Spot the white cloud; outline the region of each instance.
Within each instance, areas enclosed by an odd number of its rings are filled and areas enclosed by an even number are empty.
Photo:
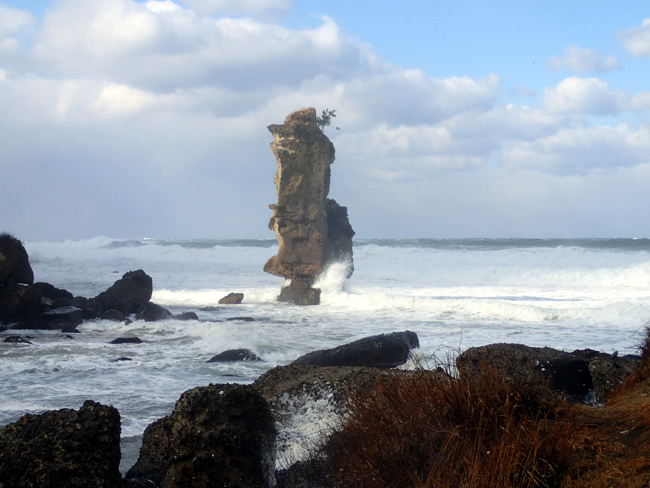
[[[621,68],[618,58],[614,55],[609,55],[604,58],[594,50],[571,45],[566,47],[565,51],[562,56],[555,55],[547,61],[547,68],[552,71],[558,71],[563,69],[567,69],[577,74],[596,73],[600,73]]]
[[[0,55],[14,55],[20,51],[20,42],[16,36],[22,29],[31,29],[35,24],[35,19],[33,15],[26,11],[5,6],[0,3]]]
[[[650,57],[650,19],[645,19],[640,27],[634,27],[629,29],[622,33],[619,37],[627,51],[633,56],[646,57]]]
[[[292,9],[292,4],[290,0],[184,0],[184,3],[201,14],[213,14],[218,13],[236,15],[258,15],[270,12],[284,12]]]
[[[606,82],[596,78],[587,78],[571,77],[562,81],[555,87],[546,89],[543,102],[545,109],[552,113],[575,113],[599,115],[613,115],[620,112],[622,103],[626,96],[620,91],[610,88]]]

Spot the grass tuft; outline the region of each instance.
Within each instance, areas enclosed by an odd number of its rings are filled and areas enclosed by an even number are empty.
[[[479,374],[465,374],[455,377],[441,370],[431,371],[421,368],[411,372],[396,371],[387,377],[379,377],[373,391],[354,394],[349,401],[349,415],[343,428],[333,433],[327,441],[322,451],[329,463],[330,478],[333,486],[363,488],[453,487],[472,488],[544,487],[555,486],[571,452],[575,424],[569,420],[573,411],[563,402],[545,393],[544,389],[528,383],[514,382],[493,370],[485,369]]]

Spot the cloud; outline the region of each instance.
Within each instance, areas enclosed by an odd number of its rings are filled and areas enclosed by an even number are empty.
[[[17,36],[21,30],[29,30],[34,27],[36,21],[34,16],[30,13],[26,11],[5,6],[0,4],[0,55],[8,56],[20,52],[20,43]]]
[[[623,44],[628,53],[634,56],[641,57],[650,57],[650,19],[645,19],[640,27],[634,27],[627,30],[620,34],[619,38]]]
[[[337,157],[333,172],[332,196],[350,208],[354,226],[365,236],[385,236],[376,216],[385,215],[394,236],[415,235],[421,224],[453,234],[449,222],[457,221],[457,234],[486,235],[489,218],[505,236],[508,218],[535,234],[533,222],[526,224],[524,214],[541,216],[537,224],[561,231],[549,216],[570,201],[561,191],[573,191],[577,198],[596,198],[606,181],[602,174],[618,175],[621,187],[636,177],[650,186],[650,171],[642,171],[650,158],[650,130],[643,124],[595,125],[596,117],[627,117],[650,109],[650,92],[627,93],[596,77],[570,77],[547,89],[538,106],[501,103],[502,81],[500,75],[436,77],[418,69],[406,69],[390,64],[366,44],[346,34],[333,19],[324,16],[316,27],[296,30],[253,13],[254,8],[281,9],[284,2],[241,3],[251,17],[206,16],[199,7],[165,1],[102,0],[65,0],[53,3],[38,27],[26,13],[13,8],[11,16],[0,16],[0,34],[11,40],[25,28],[34,42],[0,59],[0,123],[4,130],[0,153],[0,221],[22,238],[91,237],[95,235],[189,237],[267,237],[268,206],[275,198],[273,175],[277,165],[267,145],[272,139],[265,126],[281,122],[289,112],[307,106],[336,109],[339,131],[325,130],[336,145]],[[519,95],[531,96],[530,90],[518,86]],[[417,218],[403,218],[417,208]],[[230,3],[210,4],[226,10]]]
[[[271,13],[286,12],[292,8],[292,4],[290,0],[183,0],[189,7],[202,14],[213,14],[218,13],[230,15],[250,15],[254,16],[271,12]]]
[[[604,58],[596,51],[591,49],[582,48],[573,45],[569,45],[562,56],[554,56],[548,60],[546,64],[548,69],[552,71],[558,71],[567,69],[577,74],[596,73],[600,73],[612,70],[620,69],[620,63],[618,59],[615,55],[609,55]]]

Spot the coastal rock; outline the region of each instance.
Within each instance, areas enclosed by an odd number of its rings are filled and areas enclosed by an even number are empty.
[[[121,312],[117,310],[111,309],[106,311],[101,315],[101,319],[106,320],[117,322],[123,322],[126,320],[126,316]]]
[[[117,310],[127,316],[133,313],[137,314],[151,298],[153,290],[153,283],[151,278],[142,269],[134,271],[130,271],[124,274],[122,278],[114,283],[111,287],[90,300],[97,311],[97,315],[101,316],[102,312],[113,309]]]
[[[302,305],[319,304],[321,294],[313,290],[313,284],[331,262],[344,261],[349,263],[349,273],[352,273],[352,238],[354,234],[347,218],[347,209],[327,198],[330,187],[330,168],[335,156],[334,146],[318,127],[314,108],[300,110],[289,115],[282,125],[271,125],[267,127],[274,137],[271,148],[276,158],[278,168],[275,178],[278,202],[269,206],[273,212],[268,227],[276,233],[279,246],[277,254],[268,260],[264,267],[264,271],[290,280],[290,284],[284,288],[280,299]]]
[[[546,385],[560,396],[573,401],[585,401],[594,390],[594,383],[590,369],[590,363],[598,358],[606,357],[602,353],[583,351],[577,351],[570,353],[546,347],[542,348],[531,347],[519,344],[494,344],[485,346],[468,349],[458,356],[456,363],[460,372],[471,370],[480,373],[481,368],[488,367],[501,371],[509,377],[520,380],[531,381]],[[611,389],[604,386],[609,380],[600,377],[599,382],[603,388],[598,390],[600,395],[606,396]]]
[[[30,341],[20,336],[14,335],[6,337],[3,341],[4,343],[25,344],[33,344]]]
[[[41,312],[43,308],[41,293],[32,285],[26,286],[16,285],[16,288],[10,287],[5,288],[4,293],[0,291],[0,323],[13,324],[12,328],[19,329],[27,329],[38,328]]]
[[[60,308],[71,305],[70,301],[74,298],[72,294],[66,290],[58,288],[49,283],[42,282],[34,283],[34,287],[40,292],[43,297],[50,299],[53,303],[53,308]]]
[[[53,309],[43,313],[41,319],[42,328],[47,329],[65,329],[74,328],[83,322],[83,313],[81,309],[71,306]]]
[[[362,366],[380,368],[391,368],[405,363],[408,359],[411,349],[419,347],[419,340],[416,333],[409,331],[404,331],[367,337],[332,349],[315,351],[300,357],[290,364],[296,365],[305,364],[321,366]]]
[[[34,281],[33,271],[29,262],[28,254],[21,241],[6,233],[0,234],[0,289],[4,289],[8,287],[15,287],[18,285],[32,285]]]
[[[225,351],[214,356],[207,361],[208,363],[215,362],[224,362],[247,361],[261,361],[260,357],[252,351],[248,349],[234,349]]]
[[[120,453],[120,417],[117,409],[87,400],[78,411],[67,409],[49,412],[39,415],[25,415],[15,422],[0,429],[0,485],[4,488],[34,487],[45,488],[75,487],[84,488],[92,487],[117,488],[121,486],[121,476],[119,471]]]
[[[621,357],[604,354],[589,361],[589,369],[594,386],[594,394],[597,401],[601,403],[605,403],[614,389],[624,382],[635,370],[640,360],[638,356],[627,355]]]
[[[199,320],[199,318],[197,314],[193,312],[184,312],[180,314],[176,314],[171,316],[174,320],[185,321],[195,320]]]
[[[216,486],[224,487],[255,488],[272,487],[275,483],[275,439],[276,433],[270,409],[265,399],[250,386],[240,385],[211,385],[187,390],[179,399],[174,410],[170,415],[151,424],[145,431],[139,459],[126,475],[126,486],[132,486],[144,480],[151,480],[155,485],[170,488],[204,488]]]
[[[110,344],[139,344],[143,342],[142,340],[137,337],[120,337],[110,341]]]
[[[242,293],[229,293],[229,294],[221,298],[218,302],[220,304],[241,304],[244,298],[244,294]]]
[[[173,315],[168,310],[161,306],[151,302],[148,302],[142,306],[140,310],[137,314],[137,319],[147,321],[145,322],[150,322],[167,319]]]

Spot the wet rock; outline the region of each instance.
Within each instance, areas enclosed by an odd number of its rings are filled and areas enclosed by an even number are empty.
[[[101,319],[106,320],[117,322],[123,322],[126,320],[126,316],[121,312],[117,310],[111,309],[106,311],[101,315]]]
[[[34,281],[33,271],[29,262],[28,254],[21,241],[6,233],[0,234],[0,289],[13,288],[19,285],[32,285]]]
[[[126,483],[135,483],[150,480],[157,485],[172,488],[181,487],[196,488],[219,487],[261,488],[274,486],[275,446],[275,431],[274,422],[267,401],[249,385],[210,385],[189,390],[182,394],[172,414],[151,424],[145,431],[138,461],[126,474]]]
[[[34,487],[45,488],[85,488],[92,487],[117,488],[121,486],[121,476],[119,471],[120,453],[120,417],[117,409],[87,400],[78,411],[67,409],[49,412],[39,415],[25,415],[15,422],[0,429],[0,485],[4,488]]]
[[[124,274],[122,278],[114,283],[110,288],[96,296],[91,301],[99,316],[105,311],[115,309],[127,316],[133,313],[138,313],[151,298],[153,290],[153,283],[151,278],[142,269],[134,271],[130,271]]]
[[[20,336],[14,335],[6,337],[3,341],[4,343],[25,344],[32,344],[30,341]]]
[[[275,178],[278,202],[269,206],[273,212],[268,227],[276,233],[279,246],[277,254],[268,260],[263,271],[292,280],[283,290],[279,299],[302,305],[314,305],[320,302],[320,293],[313,291],[313,284],[331,262],[344,261],[349,263],[349,275],[352,271],[352,237],[354,233],[347,219],[347,209],[327,198],[330,187],[330,168],[335,156],[334,146],[318,127],[315,109],[301,109],[289,115],[283,125],[272,125],[267,127],[274,137],[271,147],[277,161],[278,168]]]
[[[110,360],[110,362],[119,362],[128,361],[132,361],[132,358],[126,357],[121,357],[114,359]]]
[[[61,303],[63,300],[66,304],[61,306],[66,306],[70,305],[70,301],[74,298],[72,294],[66,290],[58,288],[53,285],[49,283],[42,282],[34,283],[34,287],[40,292],[42,296],[50,299],[54,303]],[[60,307],[54,307],[57,308],[62,308]]]
[[[593,359],[589,363],[589,369],[592,379],[594,387],[594,394],[597,401],[601,403],[605,403],[614,389],[624,382],[635,370],[639,362],[640,358],[636,356],[629,355],[620,357],[606,354]]]
[[[408,359],[411,349],[419,347],[419,341],[416,333],[409,331],[405,331],[368,337],[331,349],[311,352],[297,359],[291,364],[298,365],[335,366],[362,366],[380,368],[391,368],[405,363]]]
[[[39,328],[40,324],[40,316],[43,308],[42,297],[39,291],[31,285],[29,286],[16,285],[16,287],[10,287],[0,291],[0,323],[11,324],[13,329],[30,329]]]
[[[73,329],[82,323],[84,318],[82,310],[77,307],[69,306],[50,310],[42,314],[41,323],[42,321],[42,328],[49,329],[63,329],[64,327],[68,329],[72,328]]]
[[[228,350],[214,356],[210,360],[206,361],[209,363],[214,362],[224,362],[247,361],[261,361],[262,359],[256,354],[252,351],[248,349],[235,349],[231,350]]]
[[[226,321],[232,321],[251,322],[256,320],[252,317],[242,316],[240,317],[231,317],[226,319]]]
[[[242,293],[229,293],[229,294],[221,298],[218,302],[220,304],[241,304],[245,295]]]
[[[143,342],[142,340],[137,337],[120,337],[110,341],[110,344],[139,344]]]
[[[68,334],[73,333],[80,333],[80,332],[76,327],[71,324],[64,324],[61,329],[61,332],[64,333]]]
[[[171,315],[174,320],[185,321],[195,320],[199,320],[199,318],[197,314],[193,312],[184,312],[180,314]]]
[[[167,319],[173,315],[168,310],[161,306],[151,302],[145,304],[137,314],[137,319],[147,321],[145,322],[150,322]]]

